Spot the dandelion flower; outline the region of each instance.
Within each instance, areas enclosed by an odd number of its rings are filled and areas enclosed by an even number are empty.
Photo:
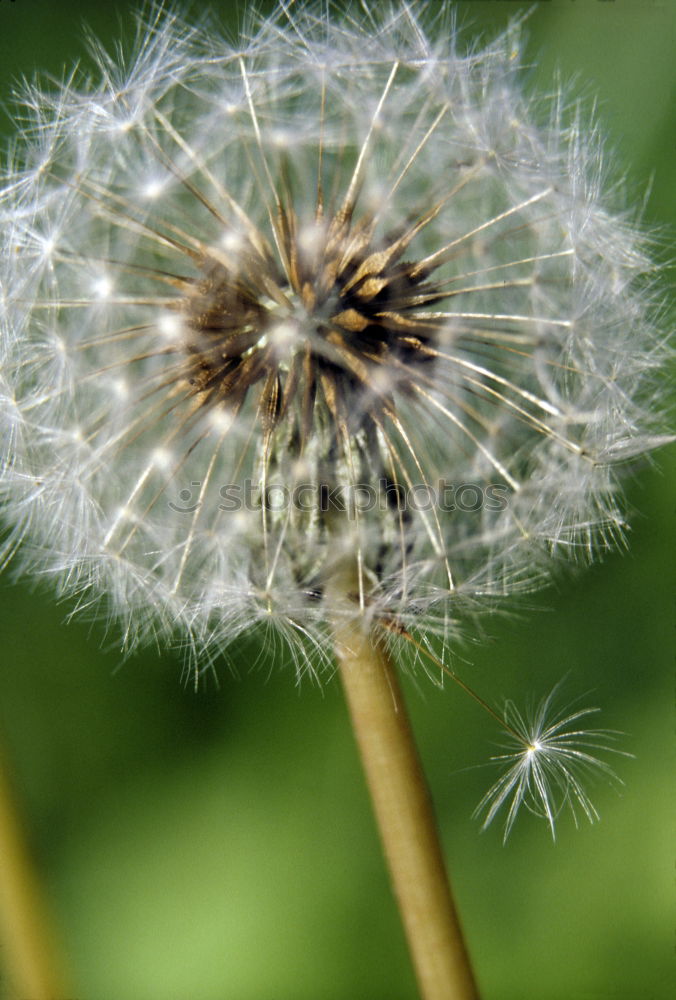
[[[426,37],[413,4],[334,23],[306,7],[256,23],[237,48],[160,12],[144,23],[130,56],[95,51],[99,77],[25,89],[17,142],[2,190],[2,488],[11,549],[24,569],[55,578],[59,590],[121,622],[127,647],[151,636],[178,637],[205,658],[260,620],[282,631],[303,670],[322,661],[327,623],[325,580],[343,559],[355,560],[355,602],[361,615],[448,634],[468,611],[543,582],[556,556],[588,557],[622,533],[615,464],[660,442],[652,373],[661,358],[641,282],[650,268],[635,232],[599,202],[600,154],[596,141],[554,101],[543,129],[520,86],[517,29],[480,51],[461,53],[450,30]]]

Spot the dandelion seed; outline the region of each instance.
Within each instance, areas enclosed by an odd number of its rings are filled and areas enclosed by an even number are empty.
[[[608,730],[581,728],[582,721],[599,710],[594,708],[555,712],[553,706],[557,688],[539,704],[531,717],[525,716],[511,703],[507,704],[504,717],[514,749],[493,758],[505,771],[480,802],[475,814],[484,816],[485,829],[504,807],[507,811],[504,827],[504,840],[506,840],[522,805],[537,816],[545,818],[554,839],[556,819],[564,808],[568,808],[576,823],[580,811],[592,823],[600,817],[587,792],[588,783],[595,778],[602,777],[611,782],[620,782],[611,767],[597,756],[598,752],[618,751],[611,745],[618,735]]]

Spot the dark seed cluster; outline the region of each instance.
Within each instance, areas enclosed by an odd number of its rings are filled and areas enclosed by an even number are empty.
[[[394,411],[393,390],[404,391],[420,365],[430,365],[432,352],[427,350],[433,325],[414,314],[421,305],[445,297],[427,281],[427,271],[417,263],[401,259],[421,223],[373,248],[373,220],[365,218],[353,223],[350,205],[325,222],[320,212],[310,227],[301,227],[292,208],[280,204],[275,236],[277,255],[258,231],[244,239],[235,266],[208,256],[201,264],[203,278],[196,283],[184,305],[188,318],[188,381],[204,406],[224,404],[237,411],[255,387],[259,418],[265,433],[270,433],[293,412],[299,414],[298,441],[301,453],[312,432],[318,406],[330,415],[339,439],[370,420],[376,422]]]

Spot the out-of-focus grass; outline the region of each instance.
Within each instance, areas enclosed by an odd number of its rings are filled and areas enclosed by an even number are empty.
[[[254,639],[231,652],[241,679],[222,666],[218,690],[212,683],[196,694],[180,685],[180,661],[146,652],[120,666],[116,651],[101,652],[102,629],[63,621],[68,609],[5,579],[0,585],[0,723],[30,835],[75,970],[78,1000],[263,1000],[386,1000],[410,1000],[415,991],[337,684],[296,691],[289,669],[252,669],[259,653]],[[488,759],[498,734],[459,692],[408,683],[412,711],[440,816],[447,853],[485,1000],[599,1000],[609,998],[667,1000],[674,974],[670,789],[673,763],[674,450],[659,455],[661,468],[642,472],[629,490],[637,510],[629,551],[537,598],[519,620],[489,622],[487,641],[459,652],[458,667],[490,699],[538,697],[567,673],[570,695],[593,689],[588,699],[604,708],[602,724],[627,732],[622,746],[637,756],[615,761],[625,789],[597,788],[602,824],[577,831],[564,816],[555,845],[542,825],[526,815],[504,848],[497,828],[481,835],[469,815],[491,780],[491,770],[472,766]],[[653,179],[644,214],[649,225],[676,223],[673,47],[676,19],[673,7],[660,3],[554,0],[534,6],[528,24],[533,86],[551,86],[555,69],[588,98],[597,93],[611,164],[639,200]],[[80,23],[84,18],[103,39],[116,36],[118,15],[128,27],[130,4],[64,6],[19,0],[0,4],[0,79],[6,95],[11,76],[41,67],[56,75],[81,54]],[[458,5],[460,21],[489,34],[521,9],[517,3],[480,1]]]

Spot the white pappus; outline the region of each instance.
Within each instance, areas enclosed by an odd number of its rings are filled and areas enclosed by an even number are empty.
[[[424,26],[423,4],[399,3],[330,18],[311,5],[282,5],[274,16],[254,18],[236,45],[159,7],[146,10],[130,53],[95,51],[98,75],[49,86],[26,84],[0,196],[0,421],[5,553],[23,571],[53,578],[58,591],[120,623],[126,649],[150,638],[180,642],[201,665],[256,623],[267,623],[286,638],[300,673],[318,671],[332,662],[325,582],[346,561],[354,564],[354,611],[394,644],[434,633],[450,639],[471,617],[544,583],[560,559],[589,559],[621,537],[620,463],[665,441],[659,375],[665,352],[653,319],[652,267],[641,236],[624,217],[610,214],[602,200],[599,138],[555,97],[545,112],[523,92],[517,27],[482,49],[463,51],[445,4],[435,25]],[[518,777],[485,801],[492,816]],[[550,739],[551,760],[566,760]]]

